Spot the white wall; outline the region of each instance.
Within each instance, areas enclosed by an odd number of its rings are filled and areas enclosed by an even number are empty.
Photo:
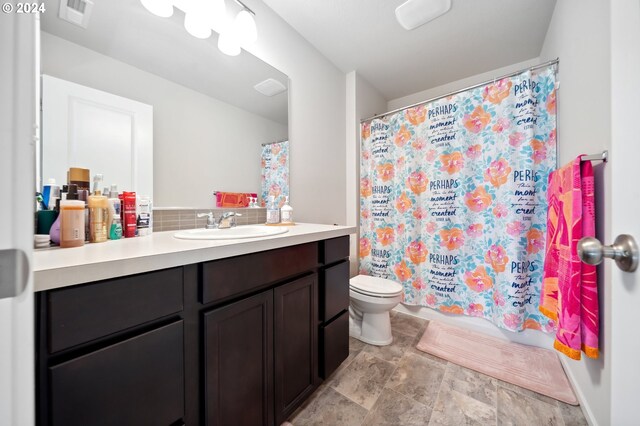
[[[359,204],[360,200],[359,187],[360,165],[360,120],[385,111],[387,101],[376,89],[356,72],[352,71],[346,75],[346,161],[347,165],[346,180],[346,225],[359,226]],[[350,272],[351,276],[357,275],[358,267],[358,247],[359,233],[351,237],[350,260]]]
[[[260,143],[287,138],[287,126],[253,114],[83,47],[47,33],[42,33],[42,72],[63,79],[152,105],[154,109],[154,206],[159,207],[174,207],[209,208],[214,207],[212,192],[216,190],[235,192],[260,192]]]
[[[249,49],[251,53],[288,75],[290,79],[289,118],[289,138],[291,142],[291,159],[290,168],[292,205],[296,221],[346,224],[345,204],[346,194],[345,123],[345,75],[341,72],[264,3],[258,0],[246,0],[247,5],[256,12],[256,19],[259,37],[257,43]]]
[[[610,41],[610,3],[597,0],[563,0],[557,2],[540,56],[541,62],[559,57],[558,131],[559,164],[567,163],[581,153],[595,153],[611,148]],[[610,424],[611,406],[610,396],[611,384],[611,327],[612,297],[611,262],[606,262],[598,270],[601,307],[601,358],[597,360],[586,359],[578,362],[561,357],[567,372],[575,386],[586,415],[591,422],[602,426]],[[611,170],[613,163],[596,165],[596,200],[597,236],[601,241],[609,243],[613,240],[611,230]]]
[[[533,58],[528,60],[514,64],[452,82],[433,88],[421,91],[402,97],[394,99],[389,101],[387,107],[389,111],[415,104],[435,97],[444,95],[453,91],[459,90],[517,71],[539,64],[540,62],[538,58]]]

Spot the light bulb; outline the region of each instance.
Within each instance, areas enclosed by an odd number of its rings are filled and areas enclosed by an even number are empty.
[[[173,6],[170,0],[141,0],[142,5],[150,12],[157,16],[167,18],[173,16]]]
[[[227,30],[222,32],[219,36],[218,41],[218,47],[221,52],[227,55],[232,56],[237,56],[241,50],[235,32],[232,28],[228,28]]]
[[[204,39],[208,38],[211,34],[211,28],[206,20],[204,15],[194,10],[186,12],[185,17],[184,26],[188,33],[197,38]]]
[[[241,46],[245,46],[249,45],[253,43],[257,40],[257,33],[256,24],[254,18],[251,13],[246,10],[243,10],[239,12],[234,21],[234,25],[238,40],[238,41]]]

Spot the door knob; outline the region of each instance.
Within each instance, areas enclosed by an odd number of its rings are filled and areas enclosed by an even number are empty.
[[[633,272],[637,269],[639,260],[639,253],[638,246],[635,240],[631,235],[623,234],[617,237],[612,245],[608,246],[604,246],[598,239],[590,237],[582,238],[578,243],[577,248],[578,254],[583,263],[594,265],[600,264],[604,258],[609,258],[615,260],[618,267],[622,270],[628,272]]]

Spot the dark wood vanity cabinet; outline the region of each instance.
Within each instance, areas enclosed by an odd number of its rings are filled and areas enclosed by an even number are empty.
[[[273,360],[273,291],[269,290],[226,306],[203,314],[204,334],[204,387],[205,417],[207,425],[273,425],[273,385],[274,381]]]
[[[37,424],[45,425],[279,425],[293,413],[348,355],[348,236],[293,246],[208,262],[36,293],[37,355]]]

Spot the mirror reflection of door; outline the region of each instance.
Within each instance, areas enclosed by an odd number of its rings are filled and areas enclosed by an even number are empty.
[[[153,197],[153,107],[136,101],[45,75],[42,78],[43,123],[42,144],[43,157],[48,160],[42,163],[42,179],[55,178],[58,184],[67,183],[67,170],[71,167],[88,168],[92,175],[103,173],[105,185],[116,184],[119,190],[134,191],[142,195]]]

